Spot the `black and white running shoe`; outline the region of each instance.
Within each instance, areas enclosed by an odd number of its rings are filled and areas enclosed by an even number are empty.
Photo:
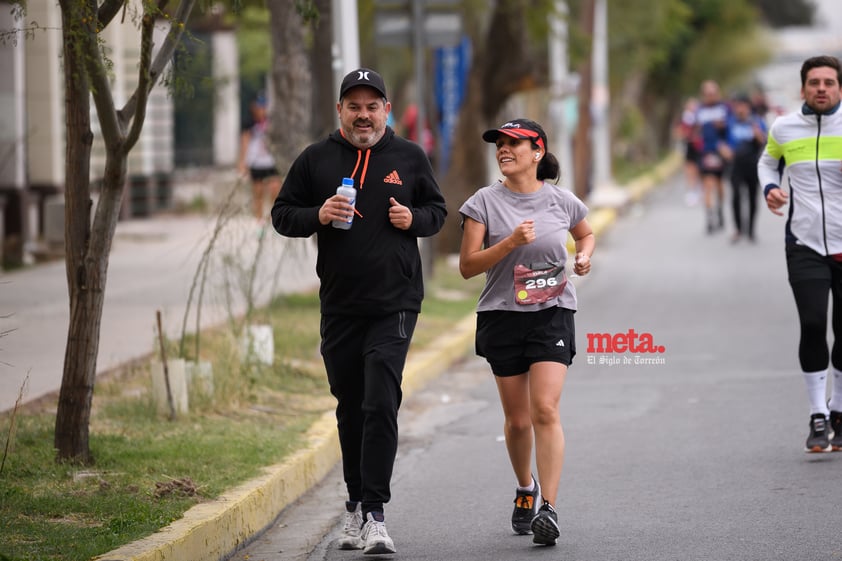
[[[809,453],[818,453],[830,451],[831,447],[829,433],[829,428],[826,416],[821,413],[811,414],[810,423],[810,433],[806,441],[805,450]]]
[[[556,545],[560,532],[557,519],[557,513],[549,503],[545,501],[534,518],[531,523],[531,528],[533,535],[533,542],[537,544],[552,546]]]

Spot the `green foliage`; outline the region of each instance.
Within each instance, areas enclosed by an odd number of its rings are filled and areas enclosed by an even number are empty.
[[[766,62],[769,54],[759,36],[760,31],[757,25],[759,16],[758,12],[745,2],[732,2],[731,1],[712,2],[719,18],[707,23],[686,56],[684,69],[698,76],[711,77],[727,87],[735,81],[744,77],[746,73]],[[685,91],[693,91],[692,87],[699,84],[686,84]]]
[[[283,431],[274,423],[244,422],[232,417],[201,418],[175,424],[148,416],[112,417],[107,428],[100,426],[91,439],[91,447],[98,460],[95,471],[81,471],[69,465],[56,463],[51,443],[52,418],[48,415],[28,416],[21,424],[17,451],[0,487],[0,517],[4,522],[0,534],[0,550],[11,558],[65,561],[83,561],[154,532],[179,518],[186,509],[199,502],[215,497],[243,479],[256,476],[264,465],[272,463],[289,451],[312,416],[294,420]],[[163,493],[174,481],[191,482],[185,486],[172,486],[173,493]]]
[[[248,105],[258,92],[266,89],[266,80],[271,70],[273,49],[271,43],[270,14],[263,0],[250,1],[242,0],[237,8],[230,11],[227,21],[236,25],[239,61],[241,110],[241,119],[248,119]],[[320,14],[313,0],[295,0],[296,8],[301,15],[305,24],[318,25]]]
[[[615,78],[615,83],[621,83],[623,78],[634,72],[647,72],[668,60],[673,45],[683,42],[691,33],[691,9],[681,0],[628,0],[621,5],[612,4],[612,9],[609,13],[609,44],[611,60],[610,69]]]
[[[213,77],[211,47],[207,37],[199,33],[191,33],[189,40],[183,41],[173,58],[171,80],[175,109],[175,126],[176,166],[210,165],[213,160],[213,121],[208,118],[213,112],[217,84]]]
[[[305,24],[313,23],[318,24],[320,14],[313,0],[296,0],[295,3],[296,9],[301,16]]]
[[[768,54],[763,42],[758,40],[760,15],[748,0],[680,0],[690,15],[680,32],[670,36],[664,46],[667,56],[660,59],[651,69],[649,84],[652,91],[664,93],[669,89],[674,97],[676,91],[682,96],[695,94],[701,81],[708,78],[716,79],[720,84],[727,85],[768,60]]]

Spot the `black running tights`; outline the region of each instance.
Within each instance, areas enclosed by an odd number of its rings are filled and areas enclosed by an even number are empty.
[[[803,372],[815,372],[827,369],[829,362],[838,369],[842,369],[842,290],[842,264],[829,257],[822,256],[805,247],[792,245],[787,247],[787,261],[789,272],[789,278],[799,316],[800,326],[799,359]],[[828,348],[827,335],[828,307],[830,293],[833,297],[833,308],[831,318],[834,341],[830,353]]]

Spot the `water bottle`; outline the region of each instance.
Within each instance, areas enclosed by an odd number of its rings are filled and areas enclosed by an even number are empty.
[[[346,178],[348,177],[342,179],[342,184],[337,189],[336,193],[346,197],[350,200],[349,204],[354,207],[357,192],[353,185],[353,178]],[[337,220],[333,220],[331,225],[335,228],[347,230],[351,228],[353,220],[353,213],[347,221]]]

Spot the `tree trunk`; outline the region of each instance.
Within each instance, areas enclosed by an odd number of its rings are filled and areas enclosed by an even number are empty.
[[[63,39],[66,127],[65,198],[66,269],[70,306],[70,320],[62,381],[56,417],[54,443],[58,458],[85,463],[91,462],[88,440],[88,425],[98,343],[98,338],[89,336],[90,325],[94,324],[98,334],[99,316],[91,313],[97,308],[101,309],[101,295],[98,306],[85,261],[90,233],[88,220],[78,219],[90,214],[90,158],[93,136],[90,125],[89,81],[80,52],[84,51],[80,32],[81,6],[73,0],[63,0],[61,4]]]
[[[128,153],[138,138],[143,125],[149,93],[180,39],[195,0],[182,0],[171,14],[172,26],[152,62],[152,34],[157,14],[153,4],[146,4],[141,26],[137,89],[120,112],[116,110],[98,35],[119,10],[119,0],[103,4],[98,14],[96,1],[61,0],[66,116],[65,217],[66,268],[70,313],[63,374],[56,417],[54,441],[58,459],[90,464],[93,460],[89,446],[89,425],[95,377],[109,256],[118,218],[125,184]],[[96,214],[91,226],[90,161],[93,136],[90,125],[90,105],[91,93],[96,105],[98,119],[106,150],[106,162]]]
[[[316,0],[315,5],[320,15],[318,23],[313,27],[313,48],[310,55],[312,74],[311,94],[313,102],[311,109],[311,136],[316,139],[325,137],[336,129],[337,122],[336,105],[338,98],[338,86],[334,86],[332,47],[333,41],[332,27],[333,23],[332,0]]]
[[[480,61],[483,93],[480,103],[483,115],[489,125],[498,118],[501,109],[509,98],[515,93],[532,89],[538,86],[537,68],[538,53],[532,53],[528,47],[534,43],[530,37],[526,19],[531,2],[524,0],[497,0],[488,29],[482,43],[483,47],[488,49],[482,58],[473,57],[475,62]],[[542,50],[541,58],[546,61],[546,56]],[[505,120],[517,116],[506,115]]]
[[[270,110],[270,134],[278,171],[284,177],[296,155],[311,141],[309,134],[310,129],[311,85],[309,62],[305,48],[304,22],[297,10],[295,0],[267,0],[267,6],[270,12],[270,27],[272,31],[273,60],[272,71],[272,81],[275,104]]]
[[[484,92],[481,86],[481,75],[473,66],[469,73],[465,99],[453,134],[453,150],[450,165],[441,185],[445,198],[448,202],[448,215],[444,225],[437,237],[437,253],[442,254],[458,253],[461,242],[461,220],[458,209],[476,190],[487,183],[487,162],[489,145],[481,140],[480,135],[483,130],[488,127],[488,121],[481,112],[482,100]]]
[[[485,14],[462,14],[466,31],[472,39],[473,53],[465,99],[461,108],[454,135],[450,168],[441,184],[448,206],[448,216],[442,229],[437,237],[438,251],[444,254],[458,252],[461,242],[461,218],[458,211],[463,202],[479,188],[488,184],[488,163],[490,145],[481,140],[483,130],[499,125],[498,119],[520,117],[512,115],[498,116],[511,94],[535,87],[535,67],[527,50],[530,43],[525,19],[527,3],[522,0],[499,0],[496,4],[487,29],[483,35],[479,23]],[[493,54],[483,51],[486,45],[492,46]],[[501,50],[496,45],[506,45]]]
[[[590,133],[591,127],[591,101],[592,71],[591,58],[590,54],[584,58],[579,70],[580,80],[578,94],[578,118],[576,130],[574,136],[573,156],[574,160],[574,192],[580,199],[585,200],[590,190],[592,161],[592,146]],[[581,31],[585,37],[593,37],[594,23],[594,0],[585,0],[580,20]]]

